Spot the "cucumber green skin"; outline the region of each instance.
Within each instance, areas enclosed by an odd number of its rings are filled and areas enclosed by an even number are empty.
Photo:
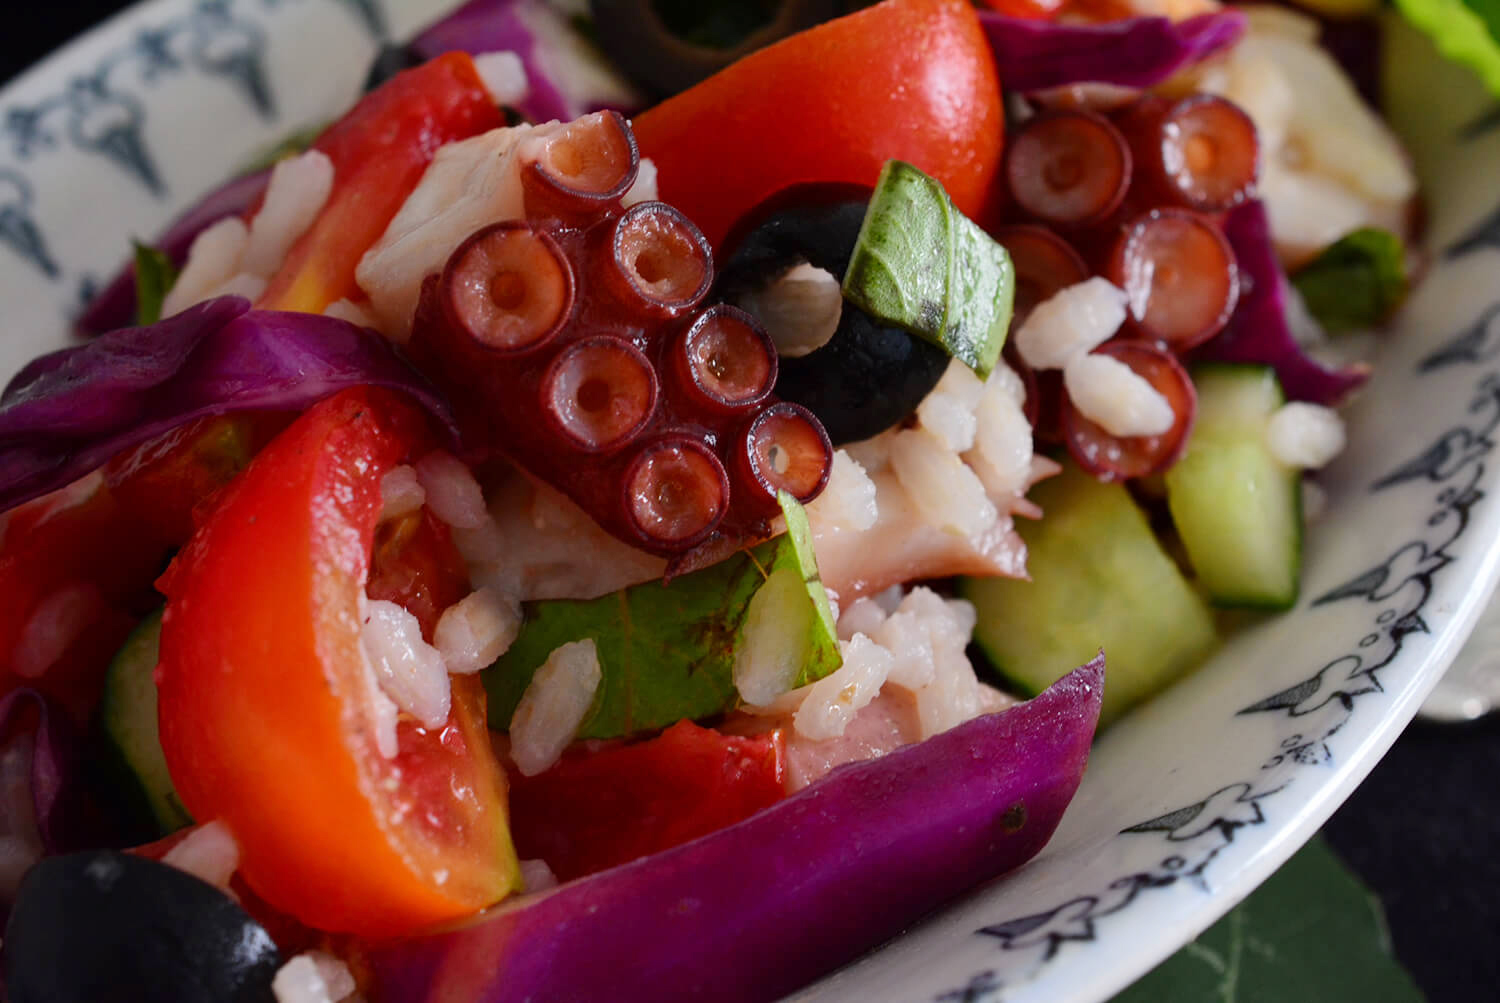
[[[1166,473],[1167,498],[1173,521],[1198,580],[1216,606],[1281,611],[1295,605],[1299,591],[1302,542],[1301,471],[1278,462],[1266,444],[1266,423],[1286,399],[1272,369],[1265,366],[1216,364],[1196,367],[1192,374],[1198,395],[1198,415],[1183,458]]]
[[[122,646],[108,669],[98,714],[107,746],[116,755],[135,784],[160,834],[164,835],[191,824],[193,820],[182,805],[172,783],[159,740],[156,689],[154,677],[161,629],[161,610],[143,620]]]
[[[1071,464],[1057,477],[1039,484],[1029,496],[1045,510],[1042,520],[1017,524],[1028,546],[1029,581],[997,578],[959,578],[959,593],[977,607],[975,640],[999,673],[1033,696],[1104,649],[1107,665],[1101,724],[1114,719],[1133,705],[1198,666],[1217,644],[1213,612],[1158,543],[1143,513],[1120,484],[1100,484]]]

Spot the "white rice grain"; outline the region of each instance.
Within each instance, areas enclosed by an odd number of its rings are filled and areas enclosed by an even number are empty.
[[[920,429],[899,431],[892,437],[890,461],[899,481],[918,510],[932,523],[963,536],[973,538],[990,528],[999,516],[977,476],[959,456],[929,431]]]
[[[794,726],[801,735],[814,741],[842,736],[849,721],[879,693],[894,662],[891,653],[863,634],[857,634],[850,640],[839,645],[844,662],[841,667],[809,687],[806,695],[794,716]]]
[[[381,520],[395,519],[416,511],[425,504],[426,494],[420,482],[416,471],[412,466],[403,464],[391,469],[382,477],[381,486],[382,505]]]
[[[426,494],[426,502],[434,514],[445,523],[460,529],[478,529],[490,520],[482,490],[467,465],[445,450],[435,450],[418,461],[415,466],[417,475]]]
[[[557,762],[563,751],[574,739],[593,702],[602,678],[596,645],[592,638],[565,644],[554,650],[535,674],[523,694],[510,723],[510,749],[512,758],[522,775],[533,776],[544,771]]]
[[[1063,372],[1064,386],[1071,402],[1077,411],[1115,436],[1126,437],[1161,435],[1170,430],[1176,419],[1170,403],[1150,382],[1133,371],[1127,364],[1107,355],[1090,354],[1077,357],[1070,361]]]
[[[533,859],[519,860],[519,864],[524,892],[530,894],[548,890],[557,887],[559,883],[558,879],[545,860],[539,858]]]
[[[231,878],[239,866],[240,851],[234,836],[221,820],[213,820],[193,830],[162,857],[162,862],[194,876],[218,888],[227,889]]]
[[[240,271],[267,278],[281,266],[292,246],[316,219],[330,195],[334,179],[334,167],[328,155],[316,150],[280,161],[273,167],[263,203],[250,225],[248,240],[239,263]]]
[[[208,227],[194,239],[183,267],[175,283],[163,302],[162,315],[168,318],[202,301],[240,270],[239,263],[249,239],[249,229],[239,217],[228,217]]]
[[[1346,443],[1345,425],[1337,412],[1324,406],[1301,402],[1288,402],[1278,409],[1267,425],[1267,442],[1273,456],[1287,466],[1305,469],[1320,469],[1343,451]]]
[[[399,708],[415,717],[429,728],[440,728],[447,720],[451,705],[451,691],[442,655],[424,640],[416,617],[396,603],[385,600],[367,600],[363,606],[363,625],[361,637],[365,652],[382,689]]]
[[[509,51],[500,51],[479,54],[473,57],[474,67],[494,103],[501,106],[514,106],[526,98],[530,87],[525,65],[516,53]]]
[[[837,623],[838,636],[842,640],[850,640],[856,634],[863,634],[872,637],[885,621],[889,613],[873,599],[866,596],[855,601],[839,617]]]
[[[835,450],[827,484],[822,494],[808,505],[809,516],[821,524],[862,532],[874,526],[878,518],[877,494],[875,485],[862,466],[843,449]]]
[[[1034,308],[1014,335],[1016,346],[1023,360],[1034,369],[1062,369],[1075,358],[1086,354],[1112,336],[1126,320],[1127,295],[1102,277],[1095,277],[1061,290]]]
[[[518,635],[522,622],[520,604],[491,587],[480,587],[443,612],[434,631],[434,643],[450,674],[470,674],[488,666],[507,651]]]
[[[312,950],[293,957],[280,968],[273,979],[272,990],[278,1003],[338,1003],[355,993],[357,984],[347,965],[334,955],[322,951]]]
[[[649,158],[642,158],[639,164],[636,180],[621,199],[622,206],[628,208],[641,202],[658,200],[658,171],[654,161]]]

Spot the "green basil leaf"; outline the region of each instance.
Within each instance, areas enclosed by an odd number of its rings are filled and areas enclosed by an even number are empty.
[[[784,494],[781,499],[789,532],[705,569],[670,580],[645,583],[591,601],[541,601],[527,604],[525,624],[513,646],[481,675],[489,697],[489,723],[496,730],[507,730],[514,711],[537,669],[563,643],[591,638],[596,642],[602,677],[595,703],[579,729],[580,738],[612,738],[665,727],[683,719],[717,715],[740,704],[735,672],[748,660],[785,666],[789,688],[808,684],[836,670],[841,663],[831,607],[814,564],[810,531],[801,506]]]
[[[1409,286],[1404,246],[1399,237],[1383,229],[1363,228],[1350,233],[1329,247],[1313,261],[1295,274],[1291,280],[1315,318],[1331,333],[1371,327],[1385,321],[1403,302]]]
[[[1411,23],[1430,37],[1440,52],[1447,58],[1474,70],[1492,93],[1500,95],[1500,0],[1395,0],[1396,6]]]
[[[137,303],[137,325],[142,326],[153,324],[161,319],[164,300],[177,280],[178,270],[164,252],[140,242],[134,242],[134,251]]]

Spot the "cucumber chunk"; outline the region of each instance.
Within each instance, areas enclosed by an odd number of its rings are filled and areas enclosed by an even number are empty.
[[[1166,473],[1167,498],[1172,517],[1199,583],[1217,606],[1281,611],[1295,604],[1299,589],[1302,528],[1300,471],[1276,461],[1266,441],[1267,422],[1286,400],[1273,369],[1264,366],[1216,364],[1196,367],[1192,375],[1198,391],[1199,411],[1183,458]]]
[[[145,619],[127,639],[108,668],[98,716],[106,741],[137,785],[152,818],[162,836],[191,824],[193,820],[181,803],[173,785],[159,740],[156,686],[153,673],[157,664],[162,614],[159,610]]]
[[[1212,611],[1163,550],[1145,516],[1122,485],[1099,483],[1070,463],[1059,476],[1038,485],[1029,495],[1045,512],[1040,522],[1017,521],[1027,545],[1030,581],[996,578],[960,578],[959,593],[977,607],[976,641],[996,670],[1027,695],[1034,695],[1103,648],[1107,665],[1101,724],[1119,716],[1123,711],[1197,666],[1217,644]]]

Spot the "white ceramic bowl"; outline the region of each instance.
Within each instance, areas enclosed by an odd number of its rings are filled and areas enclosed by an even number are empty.
[[[976,892],[799,996],[811,1000],[1103,1000],[1189,940],[1252,890],[1318,828],[1394,740],[1457,650],[1493,587],[1500,564],[1495,445],[1500,416],[1500,198],[1493,167],[1500,159],[1500,129],[1464,139],[1461,128],[1486,106],[1476,85],[1405,30],[1392,37],[1403,79],[1393,115],[1411,142],[1429,196],[1433,265],[1390,339],[1373,383],[1350,412],[1351,447],[1327,473],[1329,511],[1307,536],[1304,598],[1294,611],[1237,636],[1204,669],[1125,719],[1100,740],[1081,790],[1049,847],[1029,866]],[[354,99],[379,35],[402,38],[455,0],[152,0],[74,43],[0,94],[0,298],[6,318],[0,370],[11,373],[34,354],[64,344],[66,323],[88,290],[117,266],[131,234],[146,237],[248,155],[293,128],[328,119]]]

